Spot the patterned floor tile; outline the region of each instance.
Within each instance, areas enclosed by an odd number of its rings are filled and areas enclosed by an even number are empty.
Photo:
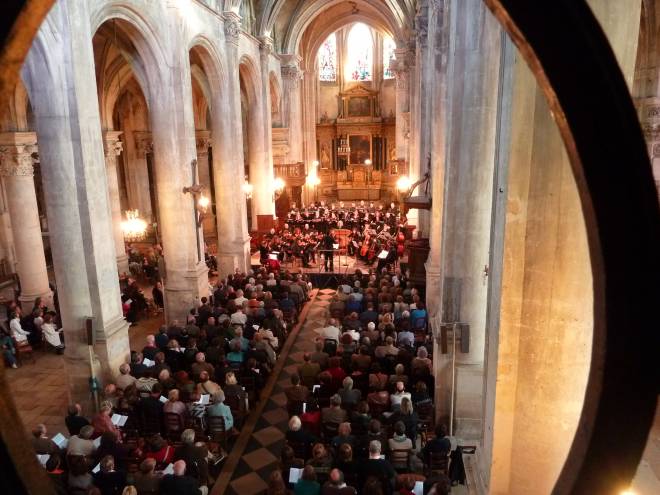
[[[283,439],[284,439],[284,433],[279,429],[275,427],[270,427],[258,431],[253,434],[253,437],[257,439],[264,447],[269,446]]]
[[[281,407],[285,407],[287,403],[287,399],[285,394],[283,393],[279,393],[271,396],[271,401]]]
[[[280,408],[264,413],[262,416],[270,425],[273,425],[289,419],[288,413],[287,413],[286,409]]]
[[[255,495],[262,492],[268,488],[267,483],[256,472],[252,472],[233,481],[230,484],[231,489],[236,493],[242,495]]]
[[[243,459],[253,470],[257,470],[267,465],[277,461],[277,457],[266,448],[262,448],[243,456]]]

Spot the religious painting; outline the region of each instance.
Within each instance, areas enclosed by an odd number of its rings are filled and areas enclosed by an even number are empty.
[[[371,98],[368,96],[353,96],[348,99],[348,117],[366,117],[371,116]]]
[[[364,164],[365,160],[371,159],[371,135],[349,135],[350,159],[350,164]]]

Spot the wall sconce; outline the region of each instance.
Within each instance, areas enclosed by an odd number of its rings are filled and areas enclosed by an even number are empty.
[[[252,184],[246,181],[242,186],[242,189],[247,199],[251,199],[252,198],[253,188]]]
[[[273,200],[275,201],[281,196],[285,189],[286,185],[285,181],[281,178],[277,176],[274,180],[273,185]]]
[[[397,189],[401,192],[405,192],[409,190],[411,186],[412,182],[410,178],[407,176],[401,176],[398,180],[396,184]]]
[[[364,162],[365,165],[370,166],[372,163],[371,159],[365,159]]]

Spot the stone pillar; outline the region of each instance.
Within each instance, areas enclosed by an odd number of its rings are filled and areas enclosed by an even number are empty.
[[[36,297],[41,297],[48,307],[52,308],[52,291],[50,290],[34,181],[33,155],[37,150],[37,141],[35,132],[0,133],[0,170],[5,186],[16,255],[16,269],[21,285],[21,293],[19,297],[25,311],[30,311]]]
[[[309,174],[314,161],[318,160],[316,146],[316,135],[317,113],[316,100],[317,74],[315,70],[308,68],[303,71],[302,90],[302,101],[303,133],[302,137],[303,153],[303,160],[305,164],[306,173]],[[305,203],[311,203],[315,198],[315,190],[314,186],[305,185],[304,190],[303,199]]]
[[[209,158],[209,149],[211,145],[211,131],[205,130],[195,130],[196,149],[198,164],[198,173],[199,183],[205,187],[205,194],[212,202],[211,191],[210,169]],[[210,204],[207,212],[204,216],[202,224],[202,229],[205,237],[212,236],[216,233],[216,216],[212,209],[212,205]]]
[[[164,64],[147,68],[158,73],[152,75],[157,83],[149,87],[149,115],[153,141],[154,172],[158,199],[159,230],[163,246],[165,262],[165,317],[168,322],[175,320],[183,321],[197,299],[208,295],[208,269],[204,260],[202,231],[196,226],[197,216],[194,195],[184,192],[184,188],[192,186],[195,180],[191,163],[196,156],[191,74],[188,50],[181,48],[187,45],[179,24],[179,10],[168,5],[167,25],[163,26],[162,52],[166,59]]]
[[[284,124],[289,130],[289,137],[288,141],[289,149],[289,162],[299,162],[303,161],[303,128],[301,102],[301,81],[303,74],[299,66],[301,58],[297,55],[282,55],[282,64],[281,71],[283,83],[283,118]]]
[[[117,374],[119,366],[128,360],[130,353],[127,322],[123,319],[112,229],[96,83],[89,10],[86,2],[62,1],[53,6],[40,30],[23,67],[23,76],[34,112],[51,242],[60,310],[66,341],[64,359],[70,400],[82,402],[87,414],[92,412],[89,387],[90,359],[85,328],[86,318],[92,318],[95,358],[92,363],[102,381]]]
[[[246,271],[250,266],[250,238],[248,234],[246,196],[242,189],[244,177],[243,136],[241,130],[241,97],[240,92],[238,50],[240,18],[237,14],[228,11],[224,13],[225,19],[224,27],[227,68],[226,77],[220,90],[213,93],[214,100],[211,106],[213,127],[219,131],[212,134],[214,175],[218,213],[217,220],[218,240],[218,263],[221,276],[233,273],[235,269]]]
[[[395,142],[397,159],[409,161],[409,154],[408,147],[410,128],[410,115],[409,62],[410,53],[408,49],[397,49],[395,52],[395,66],[394,71],[396,79],[396,107]]]
[[[268,215],[271,211],[274,217],[275,214],[275,207],[273,189],[274,173],[273,164],[272,141],[272,124],[271,105],[270,82],[269,76],[270,72],[269,67],[270,56],[273,51],[273,39],[267,36],[260,37],[260,65],[261,75],[262,105],[264,140],[264,154],[263,173],[267,182],[267,187],[263,189],[268,195],[270,202],[267,206],[270,209]]]
[[[129,273],[128,262],[128,257],[126,253],[122,223],[123,219],[120,201],[117,168],[118,167],[117,158],[122,152],[122,143],[119,138],[122,133],[121,131],[104,131],[104,145],[109,201],[110,206],[117,264],[118,274]]]
[[[126,165],[127,188],[129,204],[131,209],[138,209],[143,218],[158,221],[157,203],[152,206],[150,188],[150,182],[147,159],[147,155],[153,153],[153,144],[152,133],[149,131],[130,131],[131,121],[124,121],[125,130],[124,137],[124,148],[123,152]]]

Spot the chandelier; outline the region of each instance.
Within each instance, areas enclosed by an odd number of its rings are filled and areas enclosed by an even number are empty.
[[[128,242],[135,242],[143,240],[146,236],[147,222],[140,217],[137,209],[126,211],[126,220],[122,222],[121,226],[123,231],[125,240]]]

